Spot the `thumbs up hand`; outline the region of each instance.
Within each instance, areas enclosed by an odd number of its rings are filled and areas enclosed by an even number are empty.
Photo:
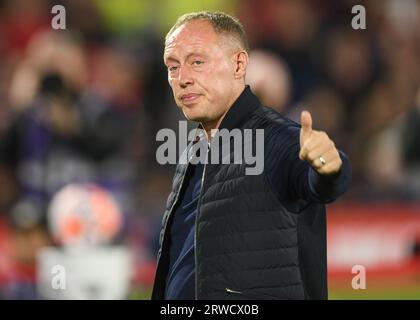
[[[300,147],[299,159],[307,161],[320,175],[333,175],[339,172],[342,165],[342,161],[333,141],[328,136],[325,132],[313,130],[312,125],[312,118],[310,113],[304,110],[301,114]]]

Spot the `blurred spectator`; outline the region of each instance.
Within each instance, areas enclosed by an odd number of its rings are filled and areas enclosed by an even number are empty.
[[[287,65],[282,60],[282,59],[271,53],[263,50],[253,50],[250,54],[250,61],[247,69],[246,80],[251,87],[253,91],[260,99],[264,105],[272,107],[281,112],[287,107],[290,100],[291,92],[291,83],[290,76]]]
[[[109,110],[103,111],[92,118],[93,114],[87,114],[92,109],[87,106],[83,107],[76,93],[70,89],[57,74],[47,74],[41,81],[40,93],[32,106],[18,114],[3,138],[2,147],[2,163],[16,169],[21,197],[34,197],[42,202],[48,201],[52,194],[67,183],[78,181],[88,181],[97,179],[98,168],[94,168],[94,163],[101,161],[121,150],[123,137],[127,134],[128,125],[114,120],[118,115]]]
[[[299,105],[295,106],[293,110],[290,111],[289,116],[296,121],[300,121],[300,112],[304,110],[310,111],[313,115],[313,122],[314,128],[318,128],[323,130],[333,137],[334,141],[343,148],[347,149],[349,145],[346,132],[344,129],[349,119],[347,117],[345,105],[342,97],[332,88],[328,86],[319,86],[309,94],[305,98]]]
[[[409,111],[407,115],[405,120],[406,124],[403,135],[402,139],[403,147],[403,158],[404,164],[408,167],[420,165],[420,146],[418,142],[418,137],[420,137],[420,87],[418,88],[416,100],[413,106]]]
[[[291,99],[291,105],[295,105],[314,85],[318,75],[316,54],[319,46],[317,42],[319,30],[319,19],[316,13],[315,5],[311,1],[301,0],[294,1],[288,0],[279,1],[273,0],[266,0],[260,1],[248,0],[241,3],[239,7],[239,17],[243,23],[250,40],[251,47],[256,47],[269,50],[282,57],[288,66],[292,78],[293,88]]]
[[[420,200],[420,146],[418,142],[418,137],[420,137],[420,86],[419,88],[415,102],[405,116],[403,130],[400,142],[402,146],[401,149],[402,156],[401,157],[401,167],[405,169],[405,180],[408,186],[409,191],[412,196],[413,200]]]

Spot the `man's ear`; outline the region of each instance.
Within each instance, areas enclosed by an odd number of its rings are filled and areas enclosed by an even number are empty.
[[[235,73],[234,75],[236,79],[244,78],[246,73],[246,71],[248,64],[249,58],[248,53],[244,50],[235,53],[234,59],[235,63]]]

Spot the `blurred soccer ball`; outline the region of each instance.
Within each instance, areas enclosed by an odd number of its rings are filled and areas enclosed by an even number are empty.
[[[109,243],[115,237],[119,231],[122,223],[121,210],[109,192],[99,186],[92,184],[70,184],[61,189],[53,198],[48,209],[48,223],[50,231],[54,239],[57,243],[65,246],[86,245],[97,245]]]

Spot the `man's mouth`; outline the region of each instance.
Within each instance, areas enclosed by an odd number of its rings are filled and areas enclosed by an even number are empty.
[[[184,105],[188,105],[194,103],[200,96],[200,94],[197,94],[191,93],[189,94],[185,94],[181,96],[181,101],[182,101]]]

